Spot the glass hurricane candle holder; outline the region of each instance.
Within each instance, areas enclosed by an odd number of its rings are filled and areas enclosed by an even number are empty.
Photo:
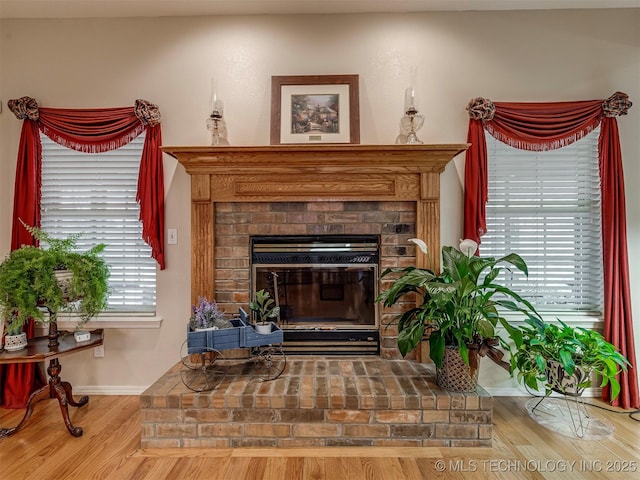
[[[416,92],[414,87],[410,86],[405,90],[404,105],[405,115],[401,118],[400,127],[400,133],[396,139],[396,144],[421,144],[423,143],[418,137],[416,132],[422,128],[424,121],[424,116],[418,114]]]

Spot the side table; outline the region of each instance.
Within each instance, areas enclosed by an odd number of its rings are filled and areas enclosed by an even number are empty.
[[[26,348],[21,350],[12,352],[4,351],[0,352],[0,364],[23,363],[35,363],[49,360],[47,371],[49,378],[48,384],[31,394],[28,400],[24,416],[18,425],[12,428],[0,428],[0,439],[13,434],[22,428],[31,415],[36,403],[46,398],[57,398],[65,425],[71,434],[76,437],[80,437],[83,433],[82,428],[73,426],[69,418],[68,405],[80,407],[88,403],[89,398],[85,395],[77,401],[73,399],[71,383],[60,380],[61,365],[58,358],[102,345],[104,336],[103,329],[91,331],[91,339],[81,342],[76,342],[72,333],[61,333],[55,342],[51,342],[51,336],[43,336],[30,339]]]

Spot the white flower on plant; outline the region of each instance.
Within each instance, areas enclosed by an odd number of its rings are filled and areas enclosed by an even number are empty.
[[[412,238],[407,241],[414,243],[425,255],[428,255],[428,248],[426,244],[423,240],[416,238]]]
[[[475,254],[478,248],[478,243],[473,240],[469,239],[460,240],[459,250],[468,257],[470,257]]]

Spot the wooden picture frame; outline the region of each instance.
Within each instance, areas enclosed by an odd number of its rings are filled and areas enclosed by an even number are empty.
[[[343,143],[360,144],[359,93],[359,75],[310,75],[308,76],[272,76],[270,144],[274,145],[320,143]]]

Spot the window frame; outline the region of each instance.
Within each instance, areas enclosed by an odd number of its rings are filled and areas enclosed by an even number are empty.
[[[561,317],[566,323],[593,328],[602,324],[604,308],[604,296],[602,286],[603,255],[602,250],[602,213],[600,201],[600,188],[599,184],[600,178],[598,160],[598,144],[599,128],[589,134],[588,139],[589,145],[583,148],[591,149],[588,154],[589,162],[595,162],[595,167],[591,164],[590,168],[596,168],[598,184],[589,188],[589,195],[597,196],[598,200],[596,209],[591,205],[592,214],[596,210],[599,223],[597,233],[591,233],[590,238],[597,238],[599,242],[598,249],[598,262],[596,266],[588,265],[593,268],[599,272],[597,278],[599,278],[600,290],[595,301],[599,309],[570,309],[554,308],[550,305],[546,309],[543,304],[539,309],[540,313],[551,318]],[[490,226],[492,215],[491,209],[492,171],[492,164],[495,159],[495,147],[503,148],[503,155],[511,151],[518,152],[519,161],[528,156],[544,154],[547,152],[530,152],[513,148],[494,138],[485,129],[485,135],[487,143],[487,156],[488,198],[486,211],[487,225],[487,230],[491,230]],[[505,255],[511,251],[520,254],[531,268],[530,262],[518,249],[510,248]],[[482,237],[483,243],[480,247],[482,252],[484,245],[486,253],[487,239],[492,238],[487,236],[489,232]],[[505,314],[513,321],[524,321],[520,316]],[[489,255],[498,255],[494,250],[490,249]],[[587,284],[597,285],[599,281],[594,281]],[[546,265],[544,261],[537,265]],[[531,302],[538,308],[535,301]],[[517,173],[517,168],[512,171]],[[505,224],[509,221],[504,219]]]
[[[102,312],[87,323],[85,328],[158,328],[163,320],[157,314],[157,288],[158,280],[157,263],[152,257],[149,249],[147,258],[140,255],[140,244],[136,238],[137,247],[132,246],[124,236],[119,249],[111,252],[112,258],[116,259],[117,271],[123,276],[116,285],[123,289],[123,298],[120,307],[110,308]],[[130,264],[138,267],[139,263],[132,264],[118,260],[133,252],[137,252],[137,258],[144,258],[142,272],[146,272],[145,279],[153,271],[153,279],[147,285],[137,307],[126,303],[126,297],[129,287],[140,283],[126,274]],[[126,149],[125,158],[129,165],[129,174],[124,176],[127,182],[137,184],[137,177],[139,165],[135,167],[135,179],[133,178],[131,166],[132,157],[141,157],[144,146],[145,131],[130,143],[119,149],[109,151],[102,153],[84,153],[68,149],[71,156],[85,155],[90,156],[89,161],[93,162],[102,160],[99,156],[110,157],[119,160],[119,150]],[[47,217],[45,211],[47,207],[47,154],[56,150],[68,148],[59,144],[41,132],[40,136],[42,147],[42,191],[41,214],[42,226],[46,229]],[[95,243],[101,242],[106,244],[109,249],[109,242],[99,237],[106,237],[110,229],[108,222],[111,214],[109,210],[109,195],[102,198],[102,206],[106,209],[93,218],[97,223],[102,219],[106,220],[107,229],[93,235],[89,233],[89,238],[95,238]],[[134,197],[132,203],[131,198],[115,212],[125,212],[118,219],[130,218],[129,223],[135,215],[135,221],[139,223],[139,206]],[[58,319],[59,328],[73,328],[81,319],[72,313],[61,313]],[[60,235],[66,233],[64,227],[65,220],[71,225],[76,221],[67,217],[57,223],[62,226]],[[58,168],[65,168],[64,162],[69,160],[65,158],[62,163],[58,163]],[[117,176],[113,186],[117,184],[122,177]],[[53,201],[58,201],[65,196],[60,195]],[[134,155],[130,155],[132,147],[135,147]],[[119,227],[130,231],[131,227]],[[80,177],[79,183],[87,179]],[[132,190],[130,185],[124,190]],[[135,205],[135,212],[130,208]],[[139,234],[140,243],[143,237]],[[147,247],[144,243],[143,250]],[[81,237],[79,243],[83,243]],[[81,248],[87,247],[83,244]],[[140,223],[140,233],[142,228]]]

